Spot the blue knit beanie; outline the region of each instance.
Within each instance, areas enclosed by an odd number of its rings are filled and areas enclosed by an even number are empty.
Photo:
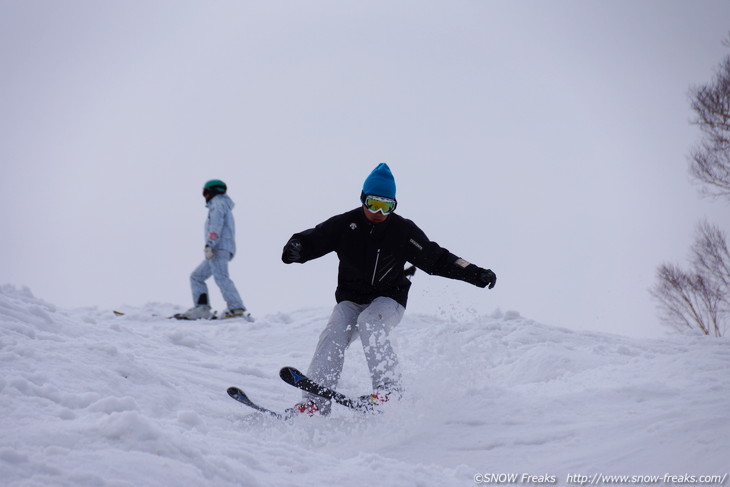
[[[392,172],[386,163],[380,163],[370,174],[365,181],[362,189],[363,195],[379,196],[392,199],[396,199],[396,184]]]

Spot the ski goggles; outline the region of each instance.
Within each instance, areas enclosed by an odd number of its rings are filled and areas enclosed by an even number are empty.
[[[364,203],[366,207],[370,212],[375,213],[380,212],[385,215],[390,213],[395,210],[397,204],[396,200],[388,198],[376,196],[369,195],[364,198]]]

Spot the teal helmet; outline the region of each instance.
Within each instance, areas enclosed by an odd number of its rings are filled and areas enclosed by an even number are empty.
[[[203,188],[204,192],[210,192],[216,194],[225,194],[227,190],[227,186],[224,182],[220,180],[214,179],[215,180],[210,180],[206,182]]]
[[[205,183],[202,193],[207,203],[213,198],[218,195],[225,194],[227,190],[227,186],[223,181],[219,180],[210,180]]]

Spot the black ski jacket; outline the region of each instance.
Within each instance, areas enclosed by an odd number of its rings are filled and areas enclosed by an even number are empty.
[[[374,224],[367,220],[363,208],[360,207],[331,218],[313,228],[293,235],[289,241],[296,240],[302,243],[301,256],[294,262],[302,263],[321,257],[333,251],[337,253],[339,260],[338,285],[335,295],[337,302],[350,301],[360,304],[368,304],[378,297],[390,297],[405,307],[411,282],[403,273],[406,261],[429,274],[460,280],[479,285],[477,277],[483,269],[467,262],[431,241],[414,222],[393,213],[382,223]],[[285,257],[286,251],[281,260],[290,263]]]

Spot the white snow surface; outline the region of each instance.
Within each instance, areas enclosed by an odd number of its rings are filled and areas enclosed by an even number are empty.
[[[182,307],[158,303],[120,309],[122,317],[107,309],[62,309],[33,296],[29,290],[5,284],[0,291],[0,485],[18,486],[477,486],[486,474],[531,474],[558,485],[568,484],[569,475],[725,475],[730,469],[730,341],[696,336],[675,336],[664,339],[639,339],[607,334],[583,333],[537,323],[511,311],[487,316],[455,312],[432,317],[409,310],[393,335],[403,368],[406,393],[401,401],[384,404],[381,414],[360,414],[336,405],[330,418],[301,417],[287,423],[266,417],[227,397],[226,388],[235,384],[264,406],[280,411],[300,400],[300,392],[278,379],[279,367],[289,364],[305,370],[331,308],[308,309],[257,317],[257,321],[181,322],[165,318]],[[350,347],[339,390],[358,396],[369,391],[369,380],[360,343]]]

